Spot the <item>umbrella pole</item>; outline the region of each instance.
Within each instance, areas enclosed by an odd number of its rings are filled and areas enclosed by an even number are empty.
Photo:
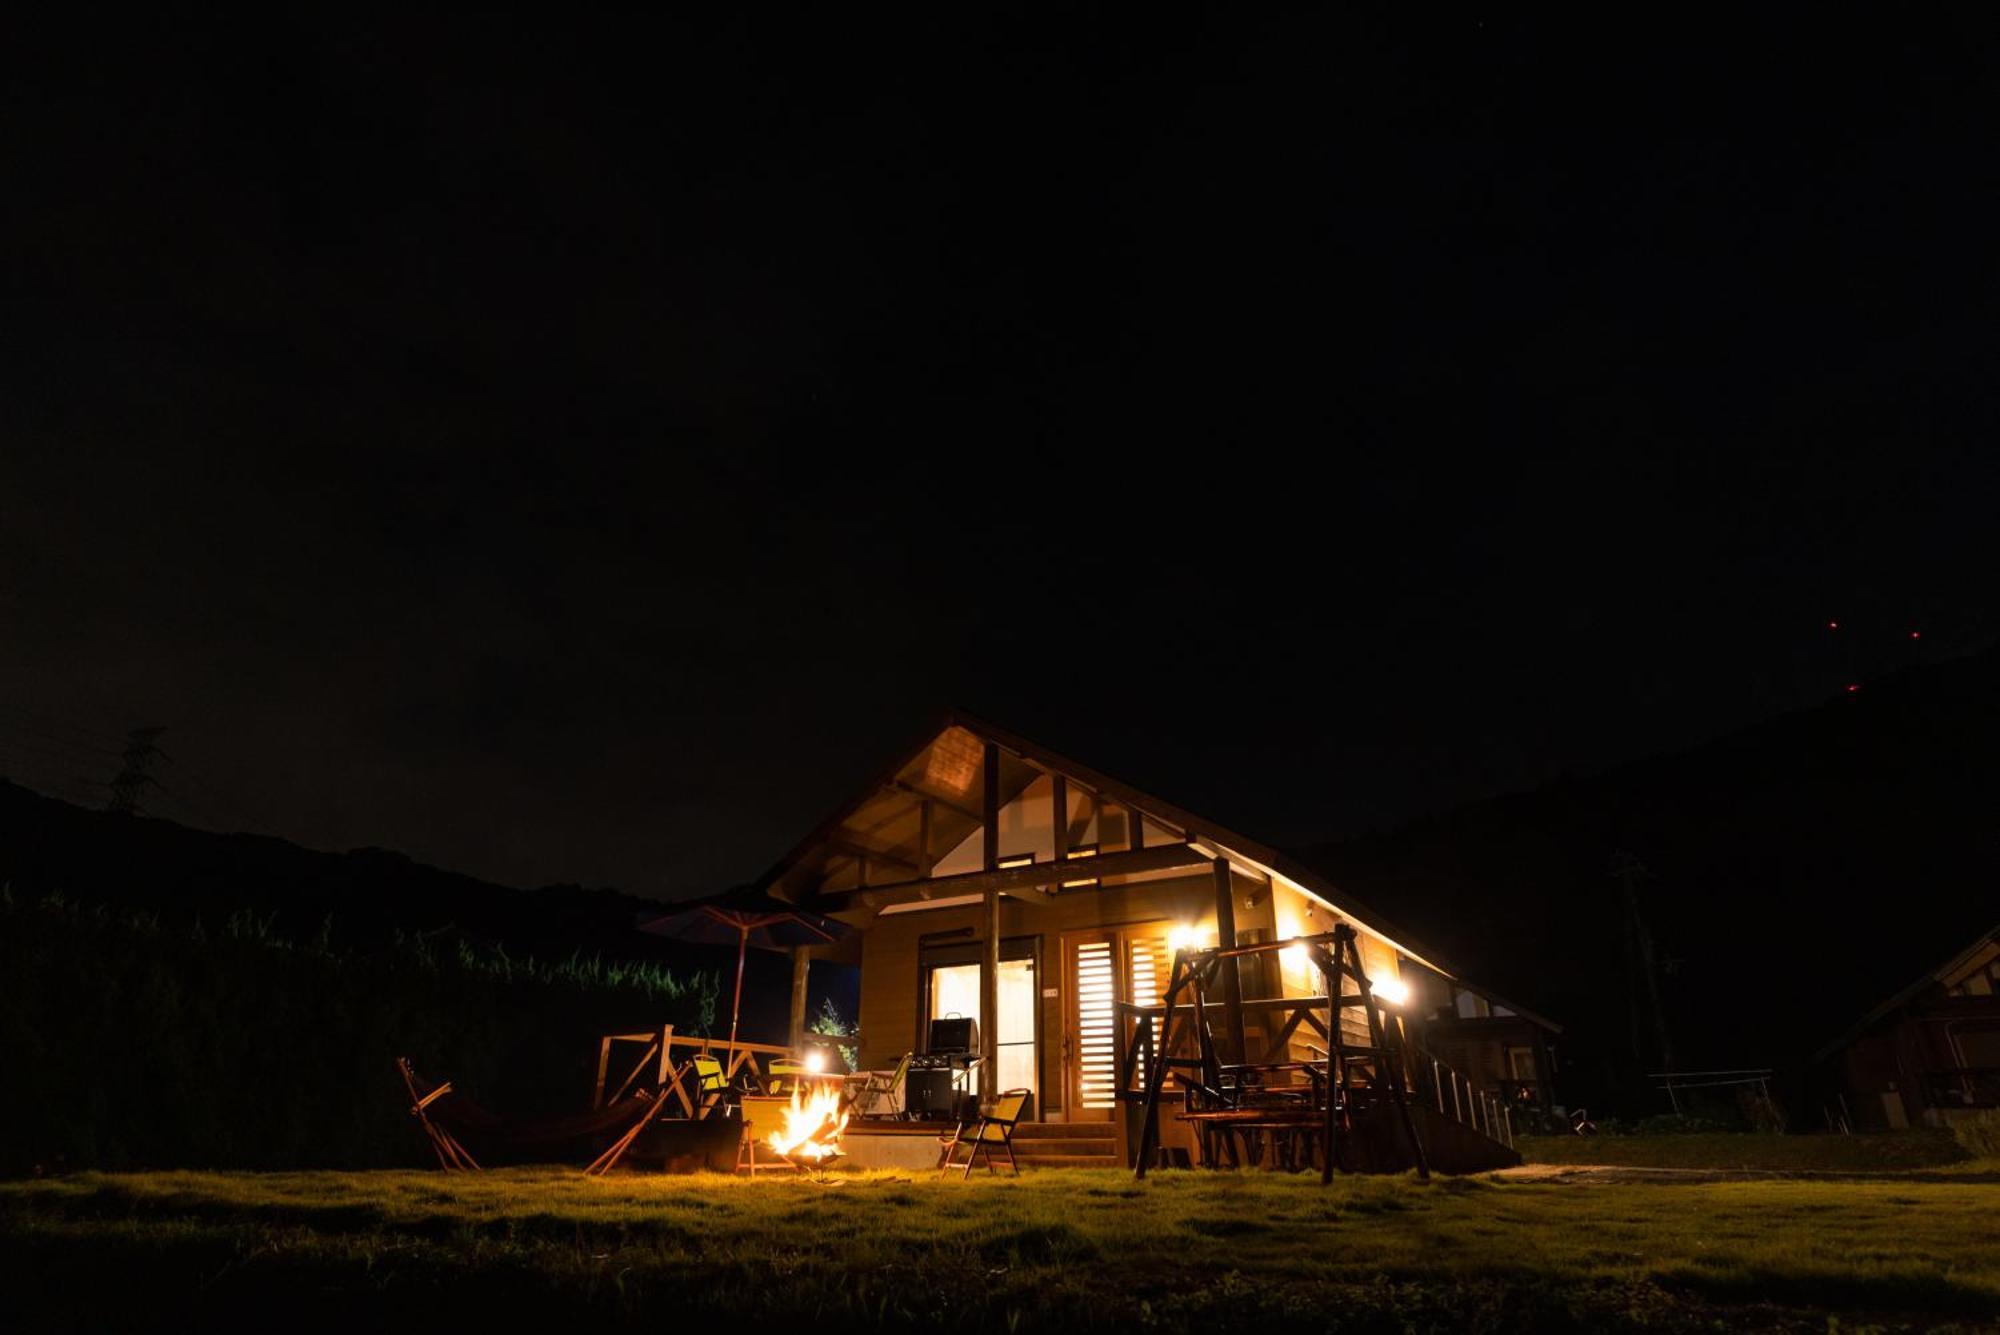
[[[732,1010],[732,1021],[725,1066],[725,1077],[734,1080],[733,1060],[736,1048],[741,996],[747,950],[748,928],[739,928],[739,953]]]

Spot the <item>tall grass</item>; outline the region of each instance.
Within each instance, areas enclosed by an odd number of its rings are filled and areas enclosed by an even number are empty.
[[[931,1173],[848,1173],[826,1188],[794,1175],[586,1178],[575,1172],[78,1175],[58,1181],[0,1185],[0,1328],[226,1329],[281,1320],[287,1331],[656,1330],[1183,1331],[1212,1335],[1332,1330],[1477,1332],[1994,1329],[2000,1318],[2000,1252],[1992,1244],[1993,1188],[1985,1184],[1777,1182],[1571,1185],[1470,1179],[1344,1178],[1325,1188],[1311,1174],[1160,1172],[1140,1183],[1122,1170],[1061,1169],[960,1179]]]
[[[6,1098],[0,1100],[0,1172],[9,1175],[83,1167],[372,1167],[419,1163],[424,1150],[407,1117],[392,1059],[401,1054],[500,1109],[530,1115],[579,1110],[590,1096],[599,1033],[696,1024],[713,1009],[719,982],[710,974],[685,979],[655,965],[577,956],[549,963],[454,938],[406,936],[382,951],[336,950],[332,922],[302,942],[281,936],[268,916],[240,912],[216,924],[168,925],[152,914],[0,893],[0,1069],[8,1072]]]

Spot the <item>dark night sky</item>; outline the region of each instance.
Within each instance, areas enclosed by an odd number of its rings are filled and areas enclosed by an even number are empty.
[[[1990,30],[1891,10],[1852,28],[1830,18],[1596,30],[1468,19],[1399,30],[1348,20],[1154,31],[992,19],[979,29],[603,26],[569,31],[442,18],[66,35],[18,33],[0,133],[7,252],[0,371],[0,771],[50,787],[115,765],[80,748],[138,722],[169,725],[166,815],[223,828],[253,822],[317,847],[380,845],[516,885],[573,879],[670,896],[753,875],[952,702],[1266,839],[1309,842],[1702,738],[1823,697],[1856,673],[1972,648],[1993,634],[1999,104]]]

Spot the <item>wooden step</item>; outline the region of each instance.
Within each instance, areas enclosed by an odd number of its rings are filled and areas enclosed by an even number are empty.
[[[1090,1140],[1076,1138],[1041,1140],[1028,1140],[1017,1135],[1012,1142],[1017,1154],[1031,1154],[1038,1157],[1067,1159],[1116,1156],[1116,1143],[1114,1139]]]
[[[1015,1138],[1053,1139],[1062,1138],[1107,1139],[1116,1136],[1110,1121],[1080,1122],[1022,1122],[1016,1127]]]

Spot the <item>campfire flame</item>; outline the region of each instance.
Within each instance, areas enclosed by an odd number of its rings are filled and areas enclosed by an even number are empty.
[[[839,1155],[838,1138],[849,1122],[839,1086],[828,1084],[811,1089],[795,1088],[789,1106],[783,1110],[784,1126],[767,1137],[767,1143],[776,1154],[795,1160],[823,1161]]]

